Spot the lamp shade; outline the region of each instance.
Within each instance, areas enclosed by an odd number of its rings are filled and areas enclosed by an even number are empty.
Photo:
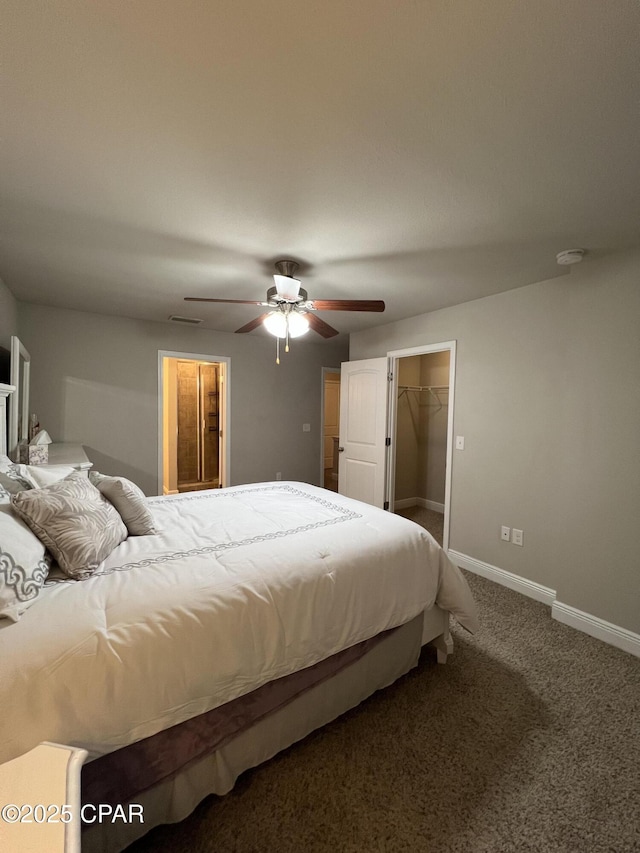
[[[267,316],[263,322],[267,330],[273,335],[280,338],[285,338],[287,331],[287,315],[279,311],[274,311]],[[299,337],[305,334],[309,329],[309,322],[307,317],[294,311],[288,314],[289,334],[291,338]]]
[[[276,274],[273,276],[278,296],[286,300],[294,301],[298,299],[301,284],[300,280],[287,276]]]

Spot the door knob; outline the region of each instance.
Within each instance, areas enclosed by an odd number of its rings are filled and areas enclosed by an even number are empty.
[[[338,452],[344,452],[344,447],[340,447],[340,446],[337,448]]]

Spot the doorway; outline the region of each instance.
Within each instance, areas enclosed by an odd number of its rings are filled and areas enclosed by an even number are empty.
[[[435,392],[434,408],[446,414],[446,448],[444,452],[444,499],[414,494],[403,496],[405,500],[419,498],[431,502],[431,508],[442,516],[442,548],[448,549],[451,489],[456,341],[388,352],[387,356],[342,363],[341,377],[339,493],[394,512],[396,499],[403,500],[396,492],[396,469],[398,461],[403,462],[407,449],[397,428],[400,385],[411,386],[420,394]],[[448,363],[436,365],[438,372],[424,378],[415,375],[399,379],[403,359],[425,353],[448,353]],[[407,509],[399,505],[398,510]]]
[[[453,429],[453,399],[455,376],[455,341],[390,353],[392,378],[390,416],[391,451],[388,461],[388,497],[390,510],[411,519],[428,530],[444,548],[448,549]]]
[[[229,359],[221,359],[211,356],[161,352],[159,356],[159,492],[166,495],[198,490],[218,488],[228,485],[228,434],[227,425],[229,374]]]
[[[321,472],[320,485],[327,489],[334,491],[338,491],[338,458],[340,406],[340,391],[341,375],[340,368],[322,368],[322,395],[321,402],[323,428],[321,454]]]
[[[395,475],[393,511],[418,523],[425,528],[442,544],[444,520],[449,382],[449,351],[443,351],[399,358],[397,362],[398,373],[395,452]]]

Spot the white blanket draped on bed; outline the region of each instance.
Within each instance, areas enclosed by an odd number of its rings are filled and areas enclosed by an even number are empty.
[[[0,762],[11,759],[45,740],[83,747],[94,757],[132,743],[233,699],[269,681],[308,666],[381,631],[407,622],[435,602],[453,613],[467,629],[476,630],[475,607],[464,578],[426,531],[397,516],[302,483],[265,483],[149,500],[160,535],[127,538],[101,565],[95,575],[85,581],[49,581],[38,600],[17,622],[0,627]]]

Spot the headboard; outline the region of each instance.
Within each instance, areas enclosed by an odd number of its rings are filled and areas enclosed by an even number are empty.
[[[15,386],[6,384],[0,383],[0,455],[6,455],[7,451],[7,402],[9,395],[15,391]]]

